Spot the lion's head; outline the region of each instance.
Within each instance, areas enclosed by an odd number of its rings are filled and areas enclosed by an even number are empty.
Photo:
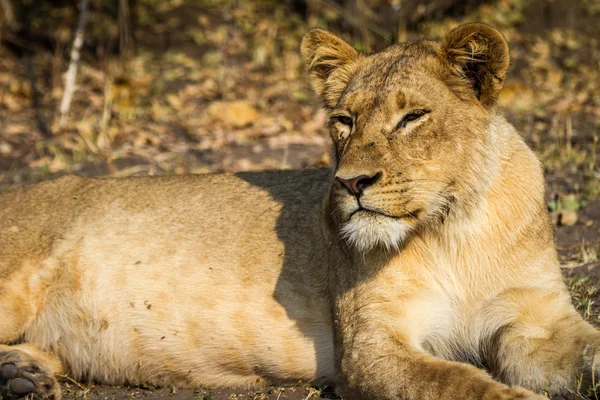
[[[492,177],[494,164],[489,158],[493,151],[488,126],[509,65],[508,45],[501,33],[486,24],[467,24],[454,29],[442,41],[426,40],[398,44],[372,55],[361,55],[339,37],[320,29],[312,29],[303,39],[301,50],[314,89],[320,95],[329,114],[329,128],[336,148],[335,167],[336,182],[332,190],[332,199],[341,223],[341,233],[361,252],[375,247],[396,248],[412,231],[444,220],[452,208],[465,207],[476,200]]]

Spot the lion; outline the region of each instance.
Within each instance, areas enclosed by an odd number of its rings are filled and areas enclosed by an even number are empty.
[[[93,179],[70,176],[10,191],[0,196],[0,392],[4,398],[61,398],[57,375],[110,384],[228,387],[306,382],[333,385],[347,399],[535,399],[576,386],[579,380],[597,373],[600,333],[577,314],[562,279],[544,198],[544,180],[540,163],[512,126],[494,110],[509,67],[509,50],[504,36],[489,25],[474,23],[457,27],[440,40],[421,40],[397,44],[372,55],[361,54],[331,32],[314,28],[303,37],[301,52],[313,87],[327,111],[335,156],[330,169],[206,175]]]

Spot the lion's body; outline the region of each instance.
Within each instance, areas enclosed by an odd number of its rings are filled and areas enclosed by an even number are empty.
[[[281,381],[331,379],[333,372],[333,343],[328,295],[323,284],[327,261],[324,242],[319,240],[321,203],[328,188],[328,171],[318,171],[248,174],[102,180],[68,177],[0,196],[0,272],[13,280],[2,282],[1,316],[6,317],[15,303],[27,309],[17,323],[23,328],[2,338],[4,342],[20,338],[56,353],[77,379],[93,378],[108,382],[222,386],[255,384],[267,379]],[[283,214],[288,227],[293,230],[279,232],[278,220]],[[298,200],[299,191],[307,194]]]
[[[508,46],[499,32],[483,24],[468,24],[451,31],[442,42],[424,41],[397,45],[369,57],[362,56],[338,38],[320,29],[307,33],[301,51],[315,87],[330,115],[330,128],[336,151],[333,169],[152,178],[104,179],[64,178],[0,195],[0,344],[0,393],[8,397],[60,395],[52,374],[66,371],[76,378],[115,383],[223,386],[305,381],[334,383],[347,398],[388,400],[541,399],[525,388],[555,392],[574,384],[582,373],[596,372],[600,334],[576,313],[561,277],[546,207],[541,165],[513,127],[492,109],[508,67]]]

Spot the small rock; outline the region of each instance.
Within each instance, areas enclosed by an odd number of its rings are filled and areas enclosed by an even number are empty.
[[[577,222],[578,218],[577,212],[574,210],[568,209],[564,209],[563,211],[562,209],[560,216],[559,221],[561,225],[570,226],[574,225]]]

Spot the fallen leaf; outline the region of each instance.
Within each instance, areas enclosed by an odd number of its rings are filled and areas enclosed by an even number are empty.
[[[221,102],[213,102],[207,109],[208,114],[214,119],[236,128],[242,128],[254,124],[257,119],[259,114],[257,109],[251,104],[245,101],[237,101],[225,102],[219,101]]]

